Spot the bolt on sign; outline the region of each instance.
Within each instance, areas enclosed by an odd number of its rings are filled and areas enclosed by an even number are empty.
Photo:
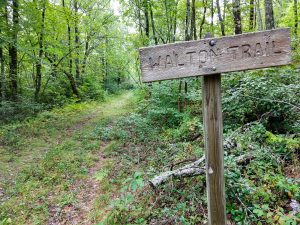
[[[204,75],[237,71],[285,65],[290,63],[290,33],[289,29],[277,29],[273,30],[218,38],[212,38],[195,41],[184,42],[144,48],[140,48],[141,69],[143,77],[143,82],[148,82]]]
[[[140,49],[140,54],[142,77],[143,82],[149,82],[189,77],[199,76],[203,76],[202,89],[202,96],[204,133],[206,172],[207,195],[208,199],[208,217],[209,225],[226,225],[226,213],[224,175],[223,127],[221,101],[221,73],[286,65],[291,63],[290,29],[275,29],[266,31],[219,38],[209,38],[197,41],[193,41],[143,48]]]

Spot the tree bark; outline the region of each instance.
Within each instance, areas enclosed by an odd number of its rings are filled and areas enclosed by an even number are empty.
[[[270,30],[275,28],[274,17],[273,9],[273,5],[272,0],[266,0],[264,1],[265,7],[265,26],[266,30]]]
[[[252,31],[254,30],[254,0],[250,0],[250,6],[249,21],[249,30]]]
[[[177,24],[177,20],[178,8],[177,10],[179,0],[177,0],[175,1],[174,10],[174,19],[173,34],[173,42],[177,41],[176,40],[176,34]]]
[[[152,30],[152,32],[155,43],[155,45],[158,45],[158,40],[156,35],[155,26],[153,13],[152,6],[152,2],[149,3],[150,15]]]
[[[73,75],[69,73],[65,70],[63,68],[59,68],[59,63],[60,61],[57,63],[51,58],[47,54],[45,55],[48,60],[51,64],[51,65],[53,68],[53,74],[55,75],[58,68],[62,73],[64,73],[65,74],[69,81],[73,94],[75,94],[79,99],[80,95],[79,92],[77,88],[76,80],[74,79]]]
[[[164,183],[171,178],[176,178],[178,179],[186,177],[191,177],[200,175],[205,174],[206,170],[204,164],[202,167],[201,165],[205,160],[205,156],[204,156],[199,159],[182,167],[175,170],[172,170],[164,172],[156,176],[150,180],[149,181],[150,185],[152,188],[156,188],[160,185]],[[236,157],[236,160],[237,164],[242,164],[251,160],[256,157],[252,156],[254,155],[247,154]]]
[[[195,40],[197,40],[197,36],[196,23],[196,13],[195,0],[192,0],[192,9],[191,20],[191,24],[190,37],[194,39]]]
[[[172,25],[170,15],[168,8],[168,1],[166,0],[164,0],[165,11],[165,15],[167,28],[167,43],[170,43],[172,39],[171,38],[171,29]]]
[[[0,80],[1,95],[1,99],[3,102],[6,98],[6,84],[5,67],[5,63],[3,50],[5,46],[3,45],[5,44],[0,44]],[[3,13],[3,15],[1,18],[3,22],[3,27],[5,27],[5,21],[7,26],[8,25],[7,16],[7,1],[5,1],[5,3],[1,6],[4,8],[1,8],[1,13]],[[4,30],[0,30],[0,35],[3,31]]]
[[[12,27],[12,41],[9,47],[10,65],[9,63],[10,69],[10,88],[11,96],[12,100],[17,100],[18,90],[18,53],[17,49],[18,41],[18,36],[19,16],[19,5],[18,0],[12,0],[12,13],[13,17],[12,22],[13,22]]]
[[[202,20],[201,20],[199,32],[199,36],[200,40],[202,38],[203,26],[205,22],[206,17],[207,5],[207,1],[209,0],[203,0],[204,7]]]
[[[1,100],[4,101],[6,96],[5,95],[5,90],[6,88],[5,81],[6,83],[5,78],[5,73],[4,69],[5,70],[3,50],[2,45],[0,48],[0,62],[1,66],[0,70],[1,76]]]
[[[298,0],[294,0],[294,7],[293,5],[294,9],[294,33],[296,37],[298,33],[298,22],[299,24],[298,17]]]
[[[190,40],[189,32],[190,26],[190,20],[191,16],[190,9],[190,0],[186,0],[186,11],[185,26],[185,40],[188,41]]]
[[[69,55],[69,73],[72,74],[73,68],[72,70],[73,65],[72,54],[71,48],[72,50],[71,37],[71,29],[69,20],[67,17],[66,21],[67,23],[67,27],[68,41],[68,45],[70,54]],[[65,4],[65,0],[62,0],[62,5],[64,9],[66,8]]]
[[[213,0],[211,0],[211,17],[210,26],[210,30],[211,36],[214,36],[214,26],[213,28],[214,24],[214,20],[213,22],[214,16],[214,7]]]
[[[150,35],[150,25],[149,20],[148,5],[148,0],[144,0],[143,5],[144,10],[145,22],[145,33],[147,37],[148,39]]]
[[[257,0],[257,6],[258,20],[258,29],[259,31],[263,30],[262,16],[261,13],[260,4],[260,0]]]
[[[182,112],[182,103],[181,99],[182,85],[182,80],[180,80],[179,83],[179,88],[178,93],[179,91],[177,103],[178,104],[177,108],[178,106],[178,111],[181,112]]]
[[[75,18],[74,25],[75,39],[75,43],[76,49],[75,54],[76,56],[74,60],[75,66],[75,76],[77,81],[81,80],[80,79],[80,68],[79,51],[80,42],[79,33],[79,29],[78,10],[78,4],[77,0],[74,0],[74,6]]]
[[[42,73],[42,58],[44,53],[43,44],[44,39],[45,21],[46,4],[46,0],[43,1],[41,20],[41,30],[39,36],[39,49],[38,60],[36,64],[36,68],[35,85],[35,98],[37,101],[39,93],[41,89]]]
[[[85,70],[87,62],[87,60],[89,53],[89,46],[90,36],[88,35],[86,35],[85,49],[83,62],[82,67],[82,75],[86,74],[85,73]]]
[[[222,36],[225,36],[225,28],[224,23],[221,12],[219,0],[216,1],[217,5],[218,16],[220,23]]]
[[[76,81],[73,76],[72,74],[68,73],[68,72],[63,70],[63,72],[67,77],[69,81],[73,94],[75,94],[78,98],[80,97],[77,87]]]
[[[234,0],[233,5],[233,12],[235,28],[235,34],[242,34],[242,30],[241,15],[240,4],[240,0]]]

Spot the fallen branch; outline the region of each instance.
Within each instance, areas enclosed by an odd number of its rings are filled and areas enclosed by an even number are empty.
[[[182,167],[175,170],[168,171],[164,172],[159,175],[155,176],[154,178],[149,181],[151,187],[155,189],[158,186],[165,182],[172,177],[175,178],[179,178],[196,176],[198,175],[205,174],[206,171],[204,166],[200,168],[200,164],[204,162],[205,160],[205,156],[201,157],[201,158],[194,162],[186,165]],[[254,156],[252,155],[243,155],[236,158],[236,162],[239,164],[244,163],[242,162],[248,161],[254,158]]]
[[[199,165],[200,163],[204,162],[205,158],[204,155],[203,157],[192,163],[186,165],[180,168],[173,171],[168,171],[156,176],[152,179],[149,182],[152,187],[155,188],[166,181],[167,180],[171,177],[179,178],[183,177],[199,175],[204,173],[205,171],[205,169],[204,168],[200,168]]]

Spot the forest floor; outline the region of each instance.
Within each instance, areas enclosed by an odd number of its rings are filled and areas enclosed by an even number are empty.
[[[109,170],[115,162],[113,157],[107,157],[103,154],[113,143],[104,140],[100,140],[96,137],[95,130],[101,129],[102,125],[108,126],[115,119],[130,112],[134,109],[134,97],[132,92],[126,92],[103,103],[94,102],[71,105],[64,108],[43,113],[35,118],[22,123],[7,125],[1,128],[0,132],[0,224],[93,224],[105,218],[110,209],[111,202],[117,197],[118,183],[114,185],[103,181],[106,177]],[[105,189],[110,191],[106,193]]]
[[[152,98],[141,90],[129,91],[109,98],[104,102],[87,102],[72,104],[64,107],[41,113],[35,117],[22,122],[8,124],[0,127],[0,225],[38,224],[59,225],[76,224],[119,225],[124,224],[149,225],[189,225],[207,223],[207,204],[205,174],[181,179],[171,179],[154,189],[145,182],[162,172],[178,168],[203,156],[203,129],[198,110],[194,117],[187,112],[180,114],[170,110],[167,99],[160,101],[155,96],[160,90],[152,92]],[[274,134],[266,129],[262,123],[254,122],[238,128],[239,135],[235,135],[236,129],[225,133],[226,140],[224,161],[225,165],[227,210],[229,223],[233,225],[245,224],[254,225],[264,224],[293,225],[299,224],[300,218],[300,176],[299,152],[300,142],[299,136],[292,134]],[[239,163],[236,158],[252,155],[250,160]],[[174,98],[170,91],[166,91],[164,95]],[[196,102],[193,107],[200,108]]]

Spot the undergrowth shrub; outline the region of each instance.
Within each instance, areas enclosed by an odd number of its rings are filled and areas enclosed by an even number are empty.
[[[21,98],[18,102],[6,101],[2,101],[0,107],[0,125],[6,123],[7,123],[13,120],[22,120],[28,117],[34,116],[35,115],[43,110],[47,109],[47,106],[44,104],[35,102],[25,98]]]
[[[272,69],[248,72],[241,72],[223,76],[223,105],[225,149],[225,169],[227,204],[226,208],[229,219],[233,224],[242,225],[284,225],[288,224],[295,225],[300,218],[300,214],[292,212],[290,205],[292,201],[300,202],[300,181],[297,172],[300,167],[299,160],[299,125],[300,117],[299,110],[300,100],[299,71],[289,67],[281,69]],[[186,79],[188,86],[188,93],[178,93],[179,81],[170,81],[148,87],[140,93],[147,99],[140,102],[138,112],[120,120],[115,123],[119,129],[109,136],[121,142],[116,154],[126,166],[126,172],[129,173],[131,162],[143,171],[144,182],[161,172],[171,170],[191,161],[203,156],[203,130],[201,106],[200,85],[198,79]],[[156,189],[142,188],[140,192],[136,193],[130,201],[116,207],[111,215],[117,215],[111,224],[122,224],[123,222],[133,224],[204,224],[207,220],[207,209],[205,175],[196,177],[170,180]],[[183,112],[178,110],[178,99],[187,99]],[[126,132],[125,138],[119,138],[116,132]],[[237,162],[238,157],[245,157],[245,161]]]
[[[272,132],[279,133],[284,133],[288,132],[299,133],[299,127],[295,124],[299,124],[299,112],[300,98],[295,97],[300,95],[299,74],[296,69],[289,68],[283,69],[271,69],[248,72],[241,72],[226,76],[223,80],[223,86],[224,92],[223,101],[223,105],[225,128],[232,128],[255,121],[264,121],[266,128]]]

